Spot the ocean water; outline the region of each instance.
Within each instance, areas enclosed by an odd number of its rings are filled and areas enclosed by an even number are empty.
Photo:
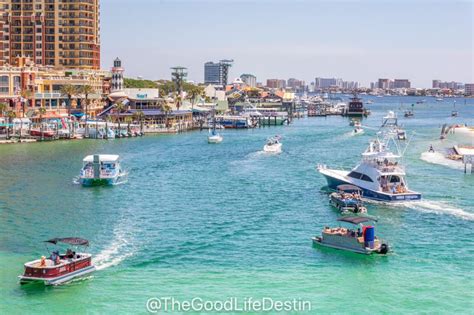
[[[442,123],[467,123],[474,126],[474,99],[457,99],[458,118],[451,118],[452,98],[440,103],[429,97],[426,104],[415,104],[415,118],[403,118],[402,109],[422,98],[398,97],[373,98],[372,115],[363,121],[365,135],[351,136],[347,118],[338,117],[298,119],[290,126],[223,131],[224,141],[217,145],[206,144],[207,132],[191,132],[182,134],[128,139],[68,141],[0,146],[0,314],[77,313],[81,314],[126,313],[146,313],[146,301],[152,297],[173,297],[180,300],[190,300],[195,297],[210,300],[223,300],[227,298],[271,298],[275,300],[301,299],[311,301],[312,312],[347,313],[472,313],[474,306],[474,175],[464,174],[462,170],[445,164],[442,158],[422,157],[431,143],[436,149],[449,146],[451,142],[438,140]],[[388,110],[396,110],[411,139],[405,157],[410,188],[423,193],[423,201],[392,206],[374,203],[368,205],[369,213],[378,217],[377,234],[390,243],[393,252],[386,256],[366,256],[312,246],[311,237],[318,234],[323,226],[336,224],[338,212],[330,207],[324,190],[325,180],[314,169],[319,162],[338,168],[350,168],[354,166]],[[90,278],[55,287],[37,285],[19,286],[17,276],[23,272],[23,263],[45,254],[44,239],[73,236],[87,238],[98,269]],[[95,153],[121,154],[123,167],[129,172],[127,183],[112,187],[83,188],[73,183],[81,167],[82,157]],[[261,152],[266,138],[276,134],[282,135],[283,153],[277,156],[267,155]]]

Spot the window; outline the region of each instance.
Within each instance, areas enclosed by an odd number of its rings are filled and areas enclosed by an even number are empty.
[[[0,76],[0,93],[3,94],[8,94],[9,90],[9,77],[7,76]]]
[[[368,176],[364,174],[362,174],[358,172],[353,171],[349,173],[348,176],[352,178],[359,179],[364,181],[373,182],[371,178]]]

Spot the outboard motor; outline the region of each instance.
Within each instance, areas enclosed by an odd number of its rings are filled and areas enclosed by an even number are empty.
[[[388,244],[382,243],[380,248],[380,252],[381,254],[385,254],[389,251],[389,247]]]

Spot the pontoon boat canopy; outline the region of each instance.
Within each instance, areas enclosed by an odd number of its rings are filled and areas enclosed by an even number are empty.
[[[119,155],[114,155],[102,154],[100,155],[99,156],[99,161],[104,162],[114,162],[118,161],[119,157]],[[83,162],[93,162],[94,160],[94,155],[87,155],[83,160]]]
[[[341,217],[343,218],[339,218],[338,221],[341,221],[350,223],[354,224],[358,224],[370,221],[377,221],[377,220],[373,218],[363,217]]]
[[[59,243],[63,243],[71,245],[78,245],[87,246],[89,245],[89,241],[85,239],[74,237],[69,237],[67,238],[56,238],[49,240],[48,240],[44,242],[55,244]]]

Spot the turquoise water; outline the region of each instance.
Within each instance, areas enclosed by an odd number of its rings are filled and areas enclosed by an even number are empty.
[[[421,203],[392,206],[369,203],[369,213],[378,216],[377,233],[392,244],[393,254],[372,257],[313,247],[310,240],[323,226],[334,224],[339,214],[328,205],[324,179],[314,169],[319,162],[335,167],[352,168],[375,131],[367,127],[365,135],[351,137],[347,119],[336,117],[299,119],[289,126],[246,130],[223,131],[224,142],[218,145],[207,145],[205,132],[104,141],[95,140],[9,145],[0,146],[0,312],[5,314],[18,313],[146,313],[145,302],[152,297],[174,297],[181,300],[196,298],[220,300],[230,297],[245,298],[301,299],[311,301],[313,311],[345,313],[385,312],[390,313],[470,313],[474,308],[474,196],[474,175],[466,175],[460,170],[420,160],[420,156],[432,143],[436,148],[449,145],[437,140],[442,122],[464,122],[474,125],[474,99],[457,101],[459,118],[450,118],[452,100],[436,104],[432,98],[426,98],[433,102],[415,106],[415,118],[399,120],[413,136],[405,160],[410,188],[422,192],[424,199]],[[16,277],[22,273],[23,263],[46,254],[42,240],[60,236],[80,236],[88,239],[99,270],[91,278],[56,287],[19,286]],[[73,184],[84,156],[93,153],[121,154],[124,168],[129,171],[128,182],[114,187],[83,188]],[[362,124],[377,127],[388,109],[399,110],[401,101],[405,107],[418,99],[386,97],[369,106],[374,113]],[[261,152],[266,137],[279,133],[283,138],[283,154],[269,157]]]

